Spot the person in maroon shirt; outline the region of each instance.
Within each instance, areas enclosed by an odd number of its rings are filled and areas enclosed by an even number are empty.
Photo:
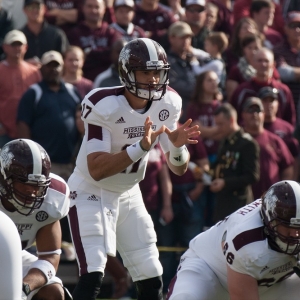
[[[298,105],[300,94],[300,63],[299,59],[300,43],[300,11],[292,11],[287,14],[286,22],[284,28],[285,34],[285,38],[282,43],[278,45],[273,49],[278,70],[281,76],[281,80],[289,87],[294,97],[295,103],[296,108],[299,109]]]
[[[257,24],[261,33],[266,37],[265,46],[271,49],[282,41],[283,39],[282,35],[277,31],[270,27],[273,23],[274,20],[275,4],[269,0],[257,0],[252,2],[250,8],[250,14],[253,19]]]
[[[230,37],[230,43],[228,48],[224,51],[223,56],[224,59],[226,63],[226,70],[227,74],[228,74],[231,68],[238,63],[240,57],[244,56],[243,55],[241,44],[241,40],[247,36],[252,35],[260,35],[260,33],[257,25],[254,21],[254,20],[248,17],[242,19],[237,23],[235,24],[233,32],[231,36]]]
[[[284,142],[281,138],[267,130],[264,129],[264,111],[263,105],[260,99],[256,97],[248,97],[243,107],[242,115],[244,124],[244,130],[254,138],[260,147],[260,180],[252,185],[252,188],[254,199],[260,198],[265,191],[267,191],[270,186],[275,183],[282,180],[293,180],[293,169],[294,159],[292,155]]]
[[[159,4],[159,0],[142,0],[136,5],[135,10],[135,16],[132,22],[142,28],[146,33],[146,37],[150,38],[156,41],[162,45],[166,46],[167,31],[170,25],[176,21],[176,19],[172,12]]]
[[[59,27],[65,31],[67,35],[70,30],[74,27],[78,19],[79,6],[81,1],[79,0],[45,0],[46,9],[45,18],[50,24],[55,25]]]
[[[238,113],[239,121],[240,125],[243,121],[241,115],[242,109],[246,99],[251,96],[257,96],[258,91],[265,86],[269,86],[278,89],[279,93],[279,109],[277,113],[277,116],[290,123],[294,125],[296,121],[296,113],[295,109],[294,102],[291,92],[287,86],[279,81],[278,81],[273,78],[272,79],[274,67],[274,58],[273,54],[269,49],[265,48],[260,48],[256,53],[254,57],[253,65],[256,70],[256,75],[249,81],[245,82],[236,88],[230,100],[231,104],[235,107]]]
[[[84,21],[77,26],[70,32],[69,37],[70,44],[78,46],[83,49],[86,57],[83,69],[84,76],[93,81],[98,74],[106,69],[110,66],[111,62],[109,54],[112,44],[121,37],[119,33],[113,29],[109,27],[108,23],[104,22],[103,18],[105,11],[105,5],[103,0],[85,0],[82,9],[84,17]]]
[[[124,40],[129,41],[136,38],[141,38],[146,37],[146,34],[144,30],[140,27],[132,23],[135,13],[135,4],[133,0],[116,0],[114,3],[114,11],[116,22],[114,22],[109,26],[119,32]]]
[[[279,107],[278,96],[279,92],[276,88],[268,87],[264,87],[258,91],[258,96],[262,101],[263,106],[265,114],[264,123],[264,128],[280,137],[285,143],[290,151],[292,155],[295,159],[294,172],[295,176],[297,172],[297,167],[296,160],[299,154],[299,144],[297,139],[293,137],[294,131],[294,126],[287,122],[277,117],[276,116]]]

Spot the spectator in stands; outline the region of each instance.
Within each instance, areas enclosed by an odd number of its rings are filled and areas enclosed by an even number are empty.
[[[191,64],[192,60],[196,60],[192,53],[191,48],[191,42],[193,34],[190,26],[186,22],[178,21],[172,24],[169,28],[168,35],[169,36],[170,48],[167,54],[169,63],[171,67],[169,73],[169,82],[170,87],[174,88],[182,98],[182,120],[185,120],[186,109],[193,92],[195,84],[195,75]]]
[[[241,40],[247,36],[252,35],[259,35],[259,30],[257,24],[250,18],[243,18],[237,23],[236,23],[232,34],[230,37],[230,44],[228,48],[224,53],[223,56],[226,63],[227,69],[226,68],[227,74],[228,74],[231,68],[238,63],[239,59],[239,58],[243,56],[243,52],[241,46]]]
[[[16,119],[18,106],[20,99],[25,91],[29,88],[29,86],[41,80],[41,76],[39,70],[34,66],[24,61],[24,56],[27,50],[27,41],[25,36],[21,31],[13,30],[6,34],[3,43],[3,48],[6,58],[0,64],[0,89],[0,147],[1,148],[4,144],[17,137]]]
[[[269,49],[265,48],[260,48],[255,54],[253,62],[253,66],[256,70],[256,74],[253,78],[237,87],[230,101],[237,110],[239,119],[239,122],[242,122],[241,116],[241,112],[246,99],[251,96],[257,96],[258,91],[264,86],[268,86],[279,89],[279,109],[277,115],[279,117],[294,125],[296,121],[296,114],[294,105],[294,101],[291,93],[288,87],[284,84],[278,81],[273,78],[274,66],[274,58],[273,54]]]
[[[85,77],[93,81],[98,74],[108,68],[111,63],[109,55],[111,46],[121,35],[115,30],[109,27],[108,23],[104,22],[103,18],[105,11],[105,3],[101,0],[84,0],[82,9],[84,17],[84,20],[71,31],[69,36],[70,44],[78,46],[84,51],[86,57],[83,69]]]
[[[78,20],[80,5],[82,1],[80,0],[45,0],[46,10],[45,17],[48,22],[59,27],[64,30],[66,34],[72,29]]]
[[[118,63],[119,55],[122,49],[127,42],[122,39],[118,39],[120,40],[115,41],[112,46],[110,56],[112,63],[110,67],[106,70],[99,74],[96,78],[93,85],[94,88],[105,87],[120,86],[121,84],[118,69]]]
[[[273,49],[278,70],[280,74],[282,80],[290,89],[293,95],[296,107],[299,113],[298,103],[300,95],[300,63],[299,59],[300,43],[300,11],[293,11],[288,13],[286,21],[284,28],[286,38],[282,42],[282,43]]]
[[[267,86],[260,89],[258,93],[258,98],[262,99],[262,105],[263,103],[265,117],[264,118],[264,128],[280,137],[285,143],[290,151],[295,160],[294,169],[294,180],[296,175],[298,173],[297,166],[298,168],[297,162],[297,158],[299,154],[299,144],[297,140],[293,136],[294,131],[294,127],[289,123],[276,116],[279,106],[278,97],[280,92],[275,88]]]
[[[167,4],[166,7],[171,10],[171,11],[176,19],[177,20],[184,21],[185,19],[185,11],[183,7],[182,6],[181,0],[167,0]]]
[[[37,66],[41,67],[40,59],[45,52],[52,50],[62,53],[67,49],[68,45],[68,41],[66,36],[64,32],[60,29],[52,25],[49,25],[45,20],[44,16],[46,9],[45,5],[43,0],[25,0],[24,5],[24,11],[27,17],[27,22],[25,26],[21,29],[25,35],[27,39],[28,45],[28,49],[25,55],[25,59],[29,62]]]
[[[75,148],[79,138],[79,134],[75,122],[75,116],[77,107],[81,100],[79,95],[73,85],[62,82],[63,60],[61,54],[55,51],[49,51],[44,54],[41,60],[42,66],[41,70],[42,76],[42,81],[30,87],[21,98],[18,110],[17,120],[18,130],[18,137],[31,139],[37,142],[43,146],[49,154],[52,163],[51,170],[55,173],[67,180],[73,169],[73,157]]]
[[[189,24],[193,32],[192,42],[192,46],[197,49],[204,49],[204,41],[210,31],[209,31],[208,27],[205,26],[206,14],[205,6],[206,4],[206,0],[187,0],[186,3],[185,7],[186,11],[186,17],[185,21]]]
[[[264,129],[264,116],[263,105],[260,99],[256,97],[248,97],[243,107],[242,115],[244,126],[244,130],[254,138],[258,144],[260,149],[260,180],[251,186],[252,188],[254,199],[260,198],[264,192],[266,192],[271,185],[281,180],[291,180],[293,177],[293,168],[294,160],[289,150],[284,142],[281,138],[267,130]]]
[[[254,55],[258,49],[262,48],[262,40],[260,36],[256,35],[250,35],[241,39],[241,46],[243,55],[239,59],[238,63],[232,66],[228,74],[226,84],[226,91],[227,99],[231,99],[233,93],[238,86],[244,82],[248,81],[255,76],[256,72],[255,68],[253,66]]]
[[[300,2],[297,0],[281,0],[282,8],[282,13],[285,20],[289,12],[294,11],[300,11]]]
[[[115,16],[116,22],[113,23],[109,26],[119,32],[124,40],[129,41],[136,38],[141,38],[146,37],[146,34],[142,28],[138,26],[133,24],[132,21],[134,17],[135,12],[134,10],[135,4],[133,0],[117,0],[114,2],[114,6]]]
[[[239,22],[242,18],[251,16],[250,15],[250,9],[252,1],[246,0],[236,0],[235,2],[234,0],[233,11],[232,11],[234,22],[235,24]],[[286,0],[270,0],[274,3],[275,7],[274,21],[271,27],[282,34],[285,32],[283,32],[284,20],[282,10],[283,2]]]
[[[232,1],[230,0],[209,0],[209,1],[218,7],[218,19],[214,29],[216,31],[223,31],[226,35],[230,36],[232,32],[233,23],[232,8]]]
[[[93,87],[93,82],[83,76],[82,68],[84,63],[84,54],[81,48],[74,46],[70,46],[64,54],[64,63],[63,78],[64,82],[69,83],[75,86],[81,97],[83,99],[87,93],[91,91]]]
[[[176,19],[171,11],[167,9],[160,5],[159,0],[142,0],[136,4],[135,11],[135,16],[133,20],[133,24],[137,25],[143,29],[146,33],[146,37],[150,38],[158,42],[164,47],[166,44],[167,35],[167,31],[170,25],[176,21]]]
[[[3,41],[6,34],[13,29],[13,23],[11,17],[8,13],[2,6],[0,0],[0,60],[4,59],[3,58],[3,50],[1,46],[2,46]]]
[[[212,71],[207,71],[196,77],[195,91],[194,91],[191,100],[187,109],[187,118],[191,118],[193,120],[193,124],[197,124],[201,133],[201,137],[206,151],[210,166],[215,163],[219,144],[217,140],[221,139],[214,121],[214,111],[221,105],[220,98],[220,94],[218,87],[218,78],[216,73]],[[209,227],[213,225],[213,219],[215,199],[215,195],[209,190],[209,186],[205,186],[203,191],[206,203],[205,208],[206,206],[205,226]]]
[[[261,33],[264,34],[265,38],[264,44],[267,48],[271,49],[282,41],[283,37],[279,32],[270,27],[273,23],[274,19],[275,5],[271,0],[256,0],[252,2],[250,8],[250,14],[253,19],[256,23]]]
[[[205,20],[204,25],[208,30],[213,31],[218,20],[218,10],[219,12],[218,6],[210,2],[209,1],[206,5],[206,16]]]
[[[218,222],[239,208],[253,201],[253,195],[251,189],[251,185],[259,180],[259,151],[257,143],[247,134],[239,126],[237,122],[237,112],[229,103],[225,103],[216,109],[214,113],[215,117],[215,123],[218,130],[223,139],[218,152],[216,160],[212,167],[214,171],[213,179],[210,186],[210,190],[215,193],[216,202],[214,212],[214,221]]]

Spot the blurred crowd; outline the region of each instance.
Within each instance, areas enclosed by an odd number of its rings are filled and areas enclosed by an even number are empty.
[[[182,115],[178,126],[189,118],[200,127],[201,134],[198,144],[189,146],[191,160],[188,171],[181,178],[169,172],[161,149],[157,147],[151,150],[145,178],[140,184],[146,207],[153,220],[157,234],[157,245],[161,247],[160,257],[164,270],[164,293],[177,268],[179,251],[163,251],[167,247],[187,247],[190,240],[198,234],[237,209],[258,198],[273,184],[280,180],[299,180],[300,104],[300,0],[196,0],[100,0],[0,0],[0,147],[14,138],[30,138],[44,147],[49,154],[52,162],[52,171],[67,180],[74,168],[74,163],[84,131],[80,117],[82,100],[92,89],[120,85],[118,70],[118,57],[123,46],[132,39],[148,37],[160,43],[166,51],[170,65],[169,84],[182,98]],[[63,240],[71,241],[66,220],[62,220]]]

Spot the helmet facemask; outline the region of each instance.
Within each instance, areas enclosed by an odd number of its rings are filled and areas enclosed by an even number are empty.
[[[281,181],[271,186],[264,196],[262,198],[262,202],[261,213],[262,219],[265,225],[265,232],[268,237],[270,246],[275,250],[290,255],[297,255],[300,251],[300,236],[297,236],[297,230],[300,234],[300,216],[299,211],[300,205],[300,187],[299,183],[292,181]],[[295,231],[291,234],[290,230]]]
[[[121,83],[125,86],[128,91],[135,96],[144,100],[153,101],[161,100],[165,95],[169,81],[169,72],[170,66],[167,60],[166,54],[163,48],[156,42],[150,39],[144,38],[140,38],[131,41],[125,45],[120,53],[118,65],[119,65],[119,74]],[[150,84],[138,82],[136,79],[136,71],[154,71],[156,70],[160,71],[158,84]]]
[[[7,143],[1,150],[0,155],[0,198],[5,200],[12,204],[19,213],[26,216],[32,213],[36,209],[40,208],[44,200],[51,181],[49,176],[51,164],[49,156],[41,146],[31,140],[21,139]]]

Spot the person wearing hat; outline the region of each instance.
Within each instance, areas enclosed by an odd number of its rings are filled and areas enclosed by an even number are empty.
[[[275,88],[279,91],[278,97],[279,105],[277,116],[290,123],[295,126],[296,120],[296,113],[294,101],[293,96],[290,90],[287,85],[275,79],[273,75],[274,68],[275,64],[274,59],[274,55],[272,51],[264,47],[262,47],[256,51],[253,57],[252,65],[256,71],[253,77],[248,81],[244,82],[237,87],[233,93],[231,98],[229,101],[236,109],[238,113],[238,118],[240,125],[242,121],[241,115],[245,102],[248,97],[257,97],[257,94],[260,89],[265,86],[269,86]]]
[[[185,117],[185,114],[187,105],[192,95],[194,89],[195,83],[195,75],[192,66],[192,61],[197,61],[193,54],[191,50],[192,49],[191,42],[193,35],[194,35],[192,30],[188,23],[181,21],[177,21],[170,26],[168,30],[168,35],[170,46],[170,48],[167,52],[169,62],[171,66],[171,69],[169,73],[170,86],[177,91],[182,98],[182,111],[183,109],[182,121]]]
[[[278,98],[279,91],[275,88],[269,87],[263,87],[258,93],[258,98],[260,98],[262,102],[264,109],[265,116],[264,121],[264,128],[280,137],[285,143],[290,151],[292,155],[295,159],[294,171],[294,175],[296,176],[297,168],[298,167],[297,163],[297,158],[299,154],[299,143],[296,138],[293,137],[294,131],[294,127],[289,123],[276,116],[279,107]]]
[[[70,32],[68,36],[71,45],[79,46],[85,52],[85,60],[83,68],[83,72],[85,77],[93,82],[98,74],[106,70],[111,65],[110,52],[113,43],[122,37],[120,33],[114,29],[109,27],[109,24],[103,20],[106,9],[105,1],[101,0],[84,0],[82,5],[83,21],[76,25]]]
[[[41,59],[41,65],[42,81],[32,86],[25,92],[20,101],[18,108],[17,120],[18,132],[18,137],[23,138],[30,138],[44,147],[50,156],[52,164],[52,171],[67,180],[72,171],[73,165],[73,154],[79,139],[79,133],[76,127],[75,118],[77,107],[81,100],[80,96],[74,86],[62,81],[63,61],[62,55],[56,51],[49,51],[44,53]]]
[[[187,0],[185,6],[185,13],[186,17],[185,19],[191,28],[193,33],[192,42],[192,46],[197,49],[204,49],[204,41],[210,31],[209,29],[205,27],[206,13],[205,7],[206,3],[206,0]]]
[[[249,134],[245,134],[243,130],[237,123],[237,114],[235,109],[228,102],[218,107],[214,113],[214,121],[221,139],[222,138],[217,155],[216,161],[212,164],[213,174],[213,179],[210,186],[210,190],[215,194],[215,202],[213,219],[215,223],[223,219],[236,210],[253,201],[253,195],[251,189],[251,185],[259,180],[259,152],[258,145]]]
[[[291,11],[287,14],[284,28],[285,34],[285,38],[283,42],[275,47],[273,50],[278,71],[279,71],[281,79],[289,88],[292,92],[296,108],[298,105],[298,100],[300,96],[300,63],[299,59],[300,43],[300,11]]]
[[[48,24],[45,18],[46,7],[43,0],[25,0],[23,9],[25,14],[27,18],[27,22],[21,30],[26,36],[28,45],[28,49],[25,55],[25,60],[37,66],[41,67],[40,59],[45,52],[52,50],[62,53],[64,53],[68,46],[69,45],[68,40],[64,32],[56,26]]]
[[[140,27],[132,23],[135,13],[135,4],[133,0],[116,0],[114,3],[114,11],[116,22],[113,23],[109,26],[114,29],[120,33],[125,41],[129,41],[136,38],[141,38],[146,37],[146,34],[144,30]]]
[[[6,143],[17,137],[16,117],[18,104],[23,94],[31,85],[40,81],[41,77],[39,70],[34,66],[24,61],[24,56],[27,50],[27,40],[24,34],[18,30],[12,30],[7,33],[4,38],[3,45],[2,45],[5,55],[5,59],[0,62],[0,82],[0,93],[1,97],[0,102],[0,148]]]
[[[263,103],[259,97],[248,97],[243,106],[242,117],[244,130],[254,138],[258,144],[260,149],[260,180],[252,185],[252,188],[254,199],[260,198],[264,192],[266,192],[271,185],[281,180],[292,180],[294,175],[293,164],[294,166],[294,158],[284,142],[280,137],[264,128],[264,118],[265,116]]]

